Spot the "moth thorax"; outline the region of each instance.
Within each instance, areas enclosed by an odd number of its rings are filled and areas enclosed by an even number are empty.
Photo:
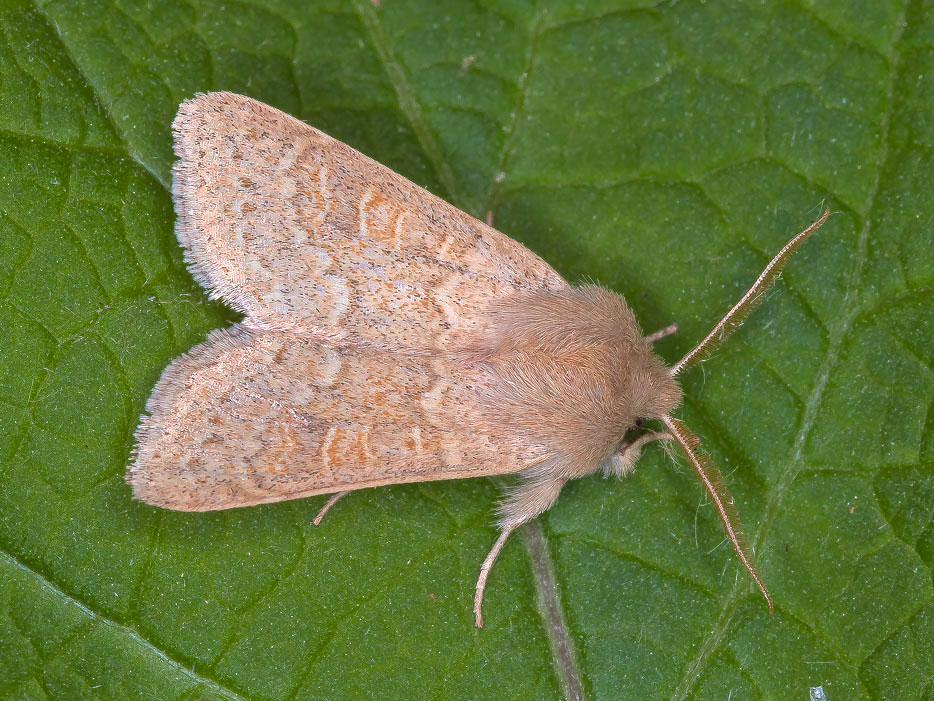
[[[544,291],[504,301],[492,314],[492,333],[486,344],[489,350],[485,362],[491,377],[491,393],[485,403],[497,423],[544,442],[573,466],[571,472],[578,474],[593,470],[614,450],[629,428],[640,418],[665,416],[680,403],[681,390],[641,333],[633,315],[622,297],[596,285],[552,291]]]

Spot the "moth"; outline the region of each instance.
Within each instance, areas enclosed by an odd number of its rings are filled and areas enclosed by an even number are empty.
[[[225,509],[331,493],[315,522],[349,491],[385,485],[519,473],[520,478],[500,506],[500,533],[480,569],[474,600],[475,625],[482,626],[482,598],[489,571],[511,532],[551,507],[567,481],[600,470],[621,477],[632,471],[644,445],[656,440],[678,445],[702,483],[741,562],[773,608],[721,477],[686,426],[672,415],[683,397],[676,376],[710,354],[764,295],[796,248],[827,218],[829,211],[780,250],[749,290],[697,346],[670,368],[651,349],[671,328],[644,337],[624,297],[596,285],[573,286],[527,248],[346,145],[272,107],[241,95],[214,91],[183,102],[174,123],[176,232],[192,275],[211,294],[245,315],[241,323],[217,332],[167,366],[146,405],[127,478],[137,500],[183,512]],[[664,427],[630,438],[647,418]]]

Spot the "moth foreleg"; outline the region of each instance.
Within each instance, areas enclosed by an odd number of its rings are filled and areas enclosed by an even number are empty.
[[[678,329],[678,323],[673,323],[646,336],[645,339],[648,343],[653,343],[667,336],[675,333]]]
[[[647,432],[631,442],[621,444],[618,450],[608,457],[602,465],[605,476],[613,475],[622,478],[634,469],[635,464],[641,455],[642,446],[656,440],[671,440],[672,436],[666,432]]]
[[[475,622],[477,627],[483,627],[482,608],[483,595],[487,579],[492,566],[510,534],[518,527],[542,513],[552,506],[567,480],[563,479],[538,479],[532,478],[520,484],[518,488],[512,492],[502,506],[502,517],[500,521],[501,532],[484,561],[476,585],[474,603]]]

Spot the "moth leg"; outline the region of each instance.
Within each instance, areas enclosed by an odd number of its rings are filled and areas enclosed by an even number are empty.
[[[621,478],[633,470],[637,461],[641,455],[642,446],[656,440],[672,440],[671,434],[664,432],[647,432],[631,442],[621,444],[616,452],[607,458],[603,464],[604,475],[615,475]]]
[[[318,526],[326,514],[334,505],[334,504],[344,496],[350,492],[348,491],[341,491],[332,495],[323,506],[313,520],[313,525]]]
[[[645,337],[645,340],[650,343],[653,343],[667,336],[675,333],[678,329],[677,323],[673,323]]]
[[[502,531],[483,562],[476,586],[474,602],[475,623],[478,628],[483,628],[482,607],[483,595],[489,573],[508,537],[515,529],[544,512],[553,505],[567,480],[563,479],[529,479],[521,484],[509,497],[502,507],[503,516],[500,522]]]

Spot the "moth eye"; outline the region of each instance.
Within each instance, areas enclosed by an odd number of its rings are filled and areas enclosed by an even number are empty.
[[[643,426],[645,420],[642,418],[638,418],[631,425],[626,428],[620,442],[621,445],[634,438]]]

